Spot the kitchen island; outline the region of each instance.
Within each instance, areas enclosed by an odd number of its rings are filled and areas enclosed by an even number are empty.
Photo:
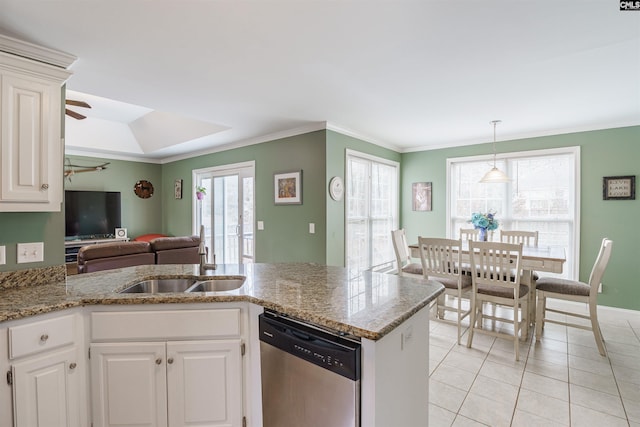
[[[252,425],[262,425],[259,416],[261,410],[259,382],[259,358],[257,330],[257,315],[265,308],[341,333],[359,338],[362,343],[362,396],[361,413],[363,426],[410,425],[426,425],[428,401],[428,306],[444,289],[438,282],[368,272],[356,277],[349,277],[347,269],[313,264],[284,263],[276,264],[222,265],[203,276],[195,265],[156,265],[133,267],[66,277],[65,281],[9,287],[0,291],[0,320],[3,327],[46,313],[51,313],[77,308],[90,312],[108,307],[133,310],[152,307],[157,310],[175,309],[176,305],[215,307],[220,305],[245,304],[247,308],[246,336],[249,356],[245,365],[245,375],[251,382],[245,391],[246,412]],[[243,276],[247,279],[241,288],[225,292],[167,293],[153,294],[122,294],[117,292],[137,282],[153,278],[193,278],[198,280]]]

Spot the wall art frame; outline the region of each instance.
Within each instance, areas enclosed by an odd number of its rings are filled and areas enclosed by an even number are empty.
[[[432,182],[417,182],[412,184],[412,211],[432,211]]]
[[[175,199],[182,199],[183,195],[182,184],[182,179],[176,179],[174,182],[174,195]]]
[[[277,205],[289,205],[302,204],[302,170],[294,171],[293,172],[279,173],[274,174],[274,203]]]
[[[603,177],[603,200],[635,200],[635,175],[629,176],[615,176]]]

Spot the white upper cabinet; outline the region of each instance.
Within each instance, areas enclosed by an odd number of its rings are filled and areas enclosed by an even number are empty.
[[[31,211],[60,211],[63,197],[63,162],[64,144],[61,130],[63,101],[61,87],[72,73],[62,67],[73,58],[63,53],[60,60],[54,59],[56,52],[12,39],[0,36],[0,184],[0,211],[26,212]],[[38,48],[46,54],[40,56]],[[51,62],[43,64],[42,59]]]

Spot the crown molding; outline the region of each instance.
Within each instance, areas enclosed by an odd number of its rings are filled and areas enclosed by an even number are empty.
[[[78,59],[74,55],[40,46],[0,34],[0,51],[12,54],[66,69],[72,65]]]

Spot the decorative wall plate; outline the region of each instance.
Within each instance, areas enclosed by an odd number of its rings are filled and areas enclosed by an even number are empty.
[[[134,186],[134,193],[139,197],[144,199],[149,198],[153,195],[154,190],[153,186],[150,181],[142,180],[138,180]]]

